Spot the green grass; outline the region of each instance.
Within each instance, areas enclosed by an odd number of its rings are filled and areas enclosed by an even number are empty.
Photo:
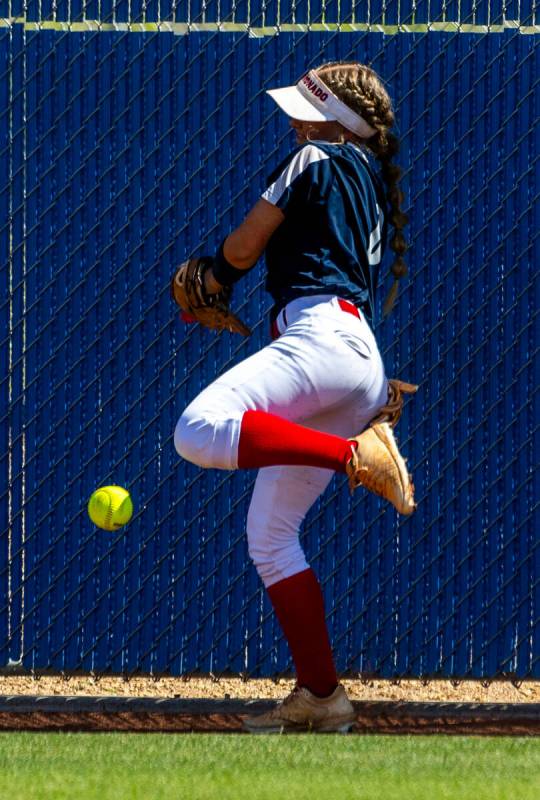
[[[323,800],[455,800],[535,800],[540,797],[540,738],[485,738],[433,736],[355,736],[321,735],[257,736],[194,734],[73,734],[1,733],[0,738],[0,799],[5,800],[159,800],[174,798],[190,800]]]

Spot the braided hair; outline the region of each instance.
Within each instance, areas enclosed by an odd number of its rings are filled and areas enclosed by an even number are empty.
[[[398,294],[399,280],[407,275],[407,267],[403,257],[408,248],[403,231],[408,222],[408,216],[400,209],[405,196],[398,185],[403,171],[392,161],[399,151],[399,139],[389,131],[393,127],[395,119],[390,98],[379,77],[370,67],[354,62],[329,62],[316,68],[317,73],[333,93],[348,106],[359,114],[377,132],[368,139],[355,139],[371,151],[380,163],[381,175],[386,188],[386,195],[390,208],[389,219],[395,229],[388,244],[396,255],[390,270],[394,277],[394,282],[385,301],[383,311],[385,316],[392,310]]]

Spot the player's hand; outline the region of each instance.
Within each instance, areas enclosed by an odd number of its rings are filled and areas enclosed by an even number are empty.
[[[211,265],[204,271],[204,288],[207,294],[211,295],[213,294],[217,294],[224,289],[223,285],[221,284],[215,279]]]

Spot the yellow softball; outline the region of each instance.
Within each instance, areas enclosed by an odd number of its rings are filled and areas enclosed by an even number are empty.
[[[127,490],[119,486],[107,486],[100,488],[93,492],[88,503],[88,514],[93,523],[100,528],[109,531],[113,531],[118,529],[130,521],[133,511],[133,506],[131,498]]]

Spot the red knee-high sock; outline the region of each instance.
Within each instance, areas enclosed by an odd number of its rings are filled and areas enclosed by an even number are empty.
[[[307,688],[317,696],[325,697],[332,693],[338,682],[326,625],[322,592],[317,579],[312,569],[308,569],[269,586],[267,590],[279,622],[289,645],[296,669],[298,684]]]
[[[238,464],[239,468],[257,468],[275,465],[301,465],[321,467],[345,473],[345,467],[351,456],[351,448],[356,445],[343,438],[299,425],[267,412],[250,410],[245,412],[242,419],[239,443]]]

